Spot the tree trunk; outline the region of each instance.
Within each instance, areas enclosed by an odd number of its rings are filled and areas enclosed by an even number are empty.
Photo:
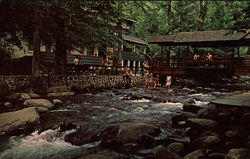
[[[202,0],[200,0],[200,8],[199,19],[198,26],[197,30],[199,31],[203,31],[204,29],[205,20],[206,12],[207,8],[206,10],[206,1]]]
[[[32,75],[34,76],[38,76],[39,74],[39,70],[40,54],[40,36],[37,25],[36,28],[34,32],[33,33],[33,52],[32,67]]]
[[[55,50],[55,62],[57,67],[56,68],[56,73],[59,74],[64,74],[65,67],[67,63],[67,45],[65,41],[66,40],[65,35],[65,27],[64,22],[60,19],[58,19],[58,30],[56,39]]]
[[[123,19],[119,18],[117,26],[118,28],[118,35],[121,40],[122,38],[122,20]],[[121,44],[122,46],[121,42],[118,42],[118,60],[117,58],[118,61],[117,62],[118,66],[121,66],[121,50],[122,52],[121,48]],[[118,8],[120,12],[120,15],[122,15],[122,1],[119,1],[118,4]]]
[[[171,15],[172,11],[172,0],[170,0],[168,1],[167,12],[167,25],[168,27],[166,33],[169,34],[170,34],[170,30],[171,20],[172,13]]]
[[[55,49],[56,47],[55,54],[55,60],[57,68],[56,69],[57,74],[64,74],[64,71],[62,71],[66,68],[63,66],[66,66],[67,60],[67,49],[64,39],[65,39],[64,36],[58,36],[56,40]]]

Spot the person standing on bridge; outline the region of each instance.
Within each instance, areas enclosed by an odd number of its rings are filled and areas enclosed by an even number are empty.
[[[199,58],[200,56],[197,52],[193,57],[194,63],[196,67],[199,67]]]
[[[206,59],[208,61],[212,61],[212,55],[209,53],[208,52]]]
[[[213,56],[209,53],[208,52],[206,59],[207,62],[210,67],[212,62],[212,58]]]

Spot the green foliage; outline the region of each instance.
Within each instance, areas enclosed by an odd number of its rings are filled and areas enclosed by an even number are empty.
[[[54,44],[58,38],[62,38],[68,50],[73,49],[80,49],[85,45],[89,45],[94,43],[100,45],[110,41],[114,41],[118,39],[114,34],[114,27],[110,24],[116,23],[119,13],[116,8],[114,2],[110,1],[106,2],[100,1],[59,1],[55,0],[49,1],[41,1],[37,0],[33,1],[10,1],[4,0],[0,2],[0,24],[0,39],[8,37],[8,43],[15,44],[19,46],[22,39],[19,38],[17,33],[22,32],[24,37],[31,36],[37,26],[38,27],[41,39],[45,44]]]
[[[29,1],[16,1],[2,0],[0,3],[0,39],[5,39],[0,41],[0,45],[5,46],[16,45],[21,46],[22,34],[23,33],[24,37],[31,36],[36,26],[38,26],[42,42],[46,44],[55,44],[57,39],[63,39],[66,49],[82,49],[84,46],[93,44],[102,46],[105,44],[114,42],[121,39],[113,34],[117,28],[113,24],[118,23],[120,19],[124,16],[137,20],[135,28],[135,36],[147,41],[149,36],[159,35],[174,34],[181,32],[185,32],[201,30],[212,30],[235,29],[250,28],[250,2],[246,1],[206,1],[202,0],[198,1],[129,1],[67,1],[59,0],[43,1],[39,0]],[[148,56],[156,56],[160,55],[160,48],[155,45],[149,45],[147,51]],[[226,50],[218,49],[221,51],[214,51],[219,54],[226,54]],[[177,54],[178,48],[172,48],[173,54]],[[214,49],[202,49],[210,51]],[[122,5],[122,12],[119,6]]]
[[[198,26],[203,25],[201,30],[233,30],[236,26],[239,28],[249,28],[250,22],[250,2],[246,1],[208,1],[200,0],[202,1],[197,1],[191,0],[193,1],[127,1],[123,9],[124,12],[127,16],[137,20],[135,31],[135,35],[145,40],[150,36],[158,35],[175,34],[181,32],[198,31]],[[155,45],[149,45],[147,50],[147,54],[151,56],[160,56],[160,47]],[[208,51],[212,51],[217,55],[228,55],[228,49],[218,48],[202,48],[204,52]],[[177,46],[172,48],[173,55],[176,55],[179,50]],[[200,6],[202,2],[204,6]],[[190,49],[191,53],[193,49]]]

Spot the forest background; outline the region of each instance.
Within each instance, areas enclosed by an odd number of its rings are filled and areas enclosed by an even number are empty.
[[[146,41],[150,36],[176,34],[180,32],[189,32],[211,30],[234,30],[239,31],[250,28],[250,1],[212,1],[198,0],[174,1],[170,0],[166,1],[73,1],[57,0],[45,1],[37,0],[31,1],[27,0],[19,1],[0,0],[0,47],[10,48],[14,45],[21,46],[22,37],[28,37],[33,39],[34,51],[32,70],[36,70],[32,73],[35,74],[39,63],[39,51],[41,43],[48,45],[54,45],[57,59],[61,58],[65,60],[67,50],[76,49],[80,49],[85,45],[99,45],[100,48],[108,43],[114,43],[122,39],[114,34],[115,30],[119,30],[124,17],[135,19],[137,22],[134,27],[134,35]],[[232,52],[232,48],[224,47],[222,48],[199,48],[199,52],[210,52],[214,55],[218,55],[222,56]],[[147,50],[147,54],[151,57],[160,55],[160,46],[149,44]],[[250,49],[247,47],[241,47],[240,50],[241,55],[250,55]],[[178,51],[186,50],[186,47],[171,47],[174,57]],[[190,52],[194,52],[192,48]],[[117,25],[110,25],[116,23]]]
[[[240,31],[240,29],[250,29],[250,1],[207,1],[203,0],[197,1],[198,0],[182,1],[133,1],[123,2],[124,4],[123,13],[127,16],[133,18],[137,20],[136,27],[134,28],[135,32],[135,35],[145,40],[147,40],[149,36],[160,35],[167,35],[176,34],[180,32],[193,32],[197,31],[220,30],[235,30]],[[232,48],[224,47],[222,48],[200,48],[200,52],[211,52],[216,55],[228,55],[229,52],[232,52]],[[151,57],[160,55],[160,48],[156,45],[148,45],[148,53]],[[247,47],[241,47],[240,50],[241,56],[250,55],[250,49]],[[173,47],[172,52],[176,53],[180,49],[181,51],[186,49],[186,47]]]

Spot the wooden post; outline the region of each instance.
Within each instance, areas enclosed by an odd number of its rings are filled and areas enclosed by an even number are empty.
[[[189,46],[187,46],[187,56],[189,56]]]
[[[235,50],[235,47],[233,46],[232,58],[233,56],[234,58],[234,56],[235,52],[234,54]]]
[[[161,58],[163,58],[163,45],[161,45],[160,54],[161,54]]]
[[[32,75],[34,76],[38,76],[39,74],[39,69],[40,53],[40,36],[37,25],[33,34],[33,52],[32,67]]]
[[[118,43],[118,65],[120,68],[121,64],[122,55],[121,57],[122,52],[121,54],[122,49],[122,45],[120,40]],[[118,36],[120,39],[121,41],[122,39],[122,19],[120,18],[119,17],[117,26],[118,28]],[[122,12],[122,3],[123,3],[121,0],[120,2],[118,2],[119,13],[121,16]]]
[[[240,56],[240,47],[238,45],[238,52],[237,53],[239,58]]]

